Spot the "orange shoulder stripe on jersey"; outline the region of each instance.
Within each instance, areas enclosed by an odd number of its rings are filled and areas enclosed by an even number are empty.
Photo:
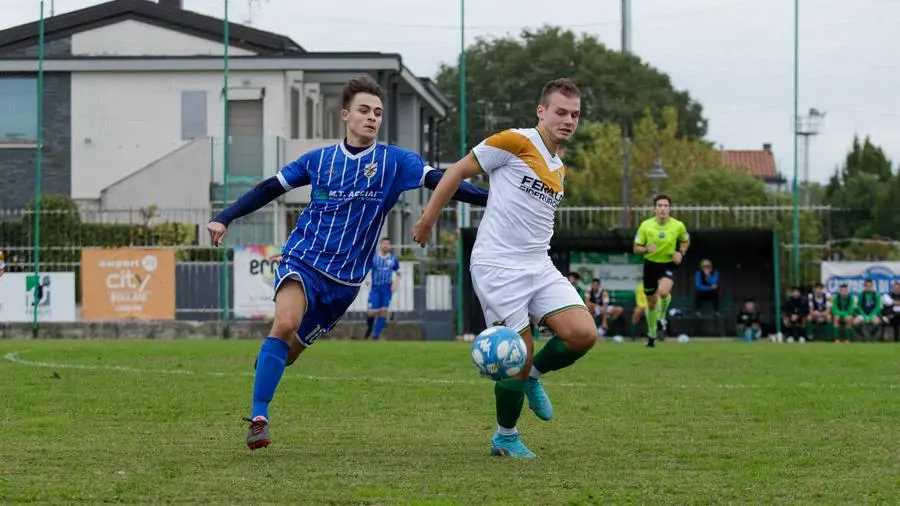
[[[532,170],[548,188],[557,193],[563,191],[563,183],[564,169],[561,168],[554,172],[550,170],[543,155],[529,139],[522,146],[517,156],[531,168]]]
[[[506,130],[492,135],[485,140],[485,144],[492,147],[506,151],[513,155],[517,155],[523,145],[528,140],[525,136],[513,130]]]

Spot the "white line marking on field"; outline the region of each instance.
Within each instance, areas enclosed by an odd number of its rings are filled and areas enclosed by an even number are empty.
[[[55,369],[73,369],[103,371],[111,371],[157,375],[174,375],[232,377],[254,377],[254,372],[200,372],[182,369],[141,369],[127,366],[55,363],[23,359],[20,355],[27,351],[6,353],[3,360],[18,365]],[[553,386],[581,388],[629,389],[640,390],[664,387],[686,389],[722,389],[726,390],[770,388],[776,386],[783,389],[784,385],[739,384],[683,384],[679,385],[584,382],[551,382]],[[403,378],[352,376],[340,377],[336,376],[291,375],[292,378],[314,381],[372,382],[376,383],[401,384],[473,385],[482,385],[489,381],[485,379],[474,379],[470,380],[446,378]],[[847,388],[862,389],[899,389],[900,385],[890,384],[866,384],[860,383],[838,384],[810,383],[794,383],[792,387],[815,390]]]

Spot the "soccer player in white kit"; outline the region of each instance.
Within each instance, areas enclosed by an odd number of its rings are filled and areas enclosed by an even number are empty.
[[[479,226],[470,264],[473,287],[480,301],[488,325],[504,325],[519,332],[527,343],[529,360],[517,377],[496,382],[495,390],[498,429],[492,439],[491,454],[531,459],[536,455],[522,443],[516,426],[526,396],[530,407],[540,419],[551,420],[553,407],[540,382],[541,375],[569,366],[589,351],[596,340],[596,327],[583,299],[552,262],[548,253],[554,228],[555,212],[562,198],[565,168],[556,151],[574,134],[579,118],[581,93],[572,81],[563,78],[548,82],[543,88],[537,111],[537,128],[511,129],[493,135],[476,146],[471,153],[449,168],[434,191],[422,216],[413,229],[413,239],[423,246],[428,240],[434,223],[462,181],[484,171],[490,175],[490,188],[486,210]],[[529,316],[534,316],[556,333],[538,353],[534,355]]]

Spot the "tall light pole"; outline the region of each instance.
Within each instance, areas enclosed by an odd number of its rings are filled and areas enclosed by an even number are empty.
[[[223,53],[223,174],[223,207],[228,206],[229,194],[229,173],[230,139],[229,116],[229,53],[230,39],[229,6],[228,0],[224,0]],[[229,336],[229,321],[230,317],[228,271],[228,248],[223,240],[222,251],[222,269],[220,281],[221,290],[223,330],[225,336]]]
[[[799,253],[799,203],[798,180],[798,137],[797,133],[798,129],[799,113],[799,0],[794,0],[794,97],[793,110],[794,128],[793,151],[793,241],[792,256],[793,264],[792,281],[794,286],[799,285],[799,272],[800,268]]]
[[[459,65],[459,116],[460,158],[465,157],[467,152],[467,104],[466,71],[465,30],[465,0],[460,0],[460,42]],[[457,252],[458,261],[457,278],[457,330],[460,334],[464,333],[463,310],[464,293],[463,288],[464,267],[463,228],[468,226],[467,208],[465,203],[457,202],[458,243]]]
[[[657,154],[652,168],[648,174],[648,177],[651,181],[651,187],[652,189],[650,198],[651,204],[656,195],[660,194],[659,189],[660,182],[665,180],[669,177],[662,165],[661,156]]]
[[[630,223],[629,215],[631,188],[630,161],[630,156],[631,142],[628,122],[623,120],[622,129],[623,159],[623,172],[621,193],[622,209],[619,226],[622,228],[628,228]],[[621,49],[623,54],[631,53],[631,9],[630,0],[621,0],[621,33],[622,45]]]
[[[805,188],[804,189],[804,198],[806,207],[811,205],[811,196],[809,176],[810,166],[810,137],[818,135],[826,113],[821,112],[814,108],[811,108],[807,116],[798,118],[796,134],[804,138],[803,152],[804,152],[804,172],[803,176]]]
[[[32,333],[34,338],[38,338],[38,312],[41,291],[40,270],[41,215],[42,182],[43,130],[43,97],[44,91],[43,72],[45,53],[45,34],[44,1],[40,1],[39,40],[38,70],[37,85],[37,128],[36,135],[37,141],[35,175],[35,201],[33,221],[33,273],[34,283],[28,288],[33,288],[34,292],[33,298]]]

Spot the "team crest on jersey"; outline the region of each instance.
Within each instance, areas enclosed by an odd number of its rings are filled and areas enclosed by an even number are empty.
[[[659,232],[659,238],[661,239],[665,238],[665,232],[661,232],[663,231]]]
[[[364,166],[363,172],[366,178],[370,179],[375,176],[378,171],[378,162],[373,162]]]

